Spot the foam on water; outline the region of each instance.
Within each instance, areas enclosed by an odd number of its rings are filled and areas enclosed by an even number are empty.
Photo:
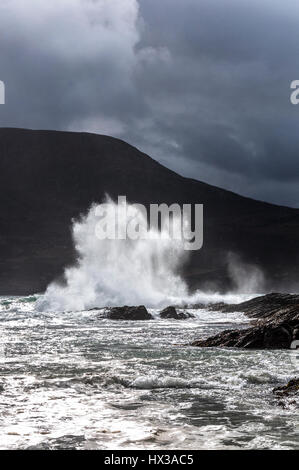
[[[162,449],[294,449],[298,448],[298,415],[292,397],[283,409],[272,393],[273,388],[286,382],[296,375],[295,366],[288,350],[253,350],[187,347],[191,341],[236,327],[236,322],[243,323],[240,314],[227,314],[200,309],[193,319],[182,321],[157,319],[149,322],[119,322],[103,320],[98,310],[78,312],[39,312],[34,309],[34,302],[12,297],[0,299],[1,422],[0,447],[4,449]]]
[[[174,377],[161,377],[154,375],[150,375],[148,376],[144,376],[138,377],[131,382],[130,382],[129,386],[133,388],[142,389],[148,389],[169,388],[188,388],[192,386],[188,381],[180,378]]]

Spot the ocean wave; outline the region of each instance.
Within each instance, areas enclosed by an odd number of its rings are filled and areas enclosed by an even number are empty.
[[[129,383],[130,388],[143,389],[148,389],[171,388],[181,388],[179,389],[188,388],[192,388],[196,386],[196,382],[189,381],[181,378],[173,377],[161,377],[153,375],[149,376],[144,376],[138,377]]]

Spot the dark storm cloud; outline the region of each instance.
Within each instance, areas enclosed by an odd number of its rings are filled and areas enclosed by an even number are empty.
[[[0,107],[1,125],[40,128],[83,130],[114,135],[130,142],[171,168],[182,173],[250,196],[283,204],[299,205],[298,185],[299,181],[299,108],[290,104],[290,81],[299,78],[299,32],[298,25],[299,5],[291,0],[282,3],[275,0],[163,0],[54,0],[50,2],[36,2],[32,0],[2,0],[0,8],[1,41],[0,46],[0,78],[7,83],[7,105]]]

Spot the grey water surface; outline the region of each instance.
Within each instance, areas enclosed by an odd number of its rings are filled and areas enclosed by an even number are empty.
[[[0,449],[295,449],[299,447],[298,408],[291,404],[286,410],[277,404],[279,400],[272,394],[272,388],[287,381],[296,373],[296,364],[288,351],[258,351],[223,349],[201,349],[184,346],[191,341],[230,328],[245,327],[248,321],[241,313],[227,314],[203,310],[192,310],[196,318],[180,321],[159,319],[155,310],[150,310],[155,318],[150,321],[112,321],[105,319],[102,310],[71,312],[39,312],[35,309],[36,297],[16,298],[1,297],[0,306]]]

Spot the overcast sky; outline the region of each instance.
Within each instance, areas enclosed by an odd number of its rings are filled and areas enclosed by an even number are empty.
[[[202,180],[255,198],[299,207],[299,106],[290,104],[290,82],[299,78],[299,1],[293,0],[157,0],[0,0],[0,79],[6,83],[6,105],[0,105],[0,126],[87,131],[120,137],[181,174]]]

